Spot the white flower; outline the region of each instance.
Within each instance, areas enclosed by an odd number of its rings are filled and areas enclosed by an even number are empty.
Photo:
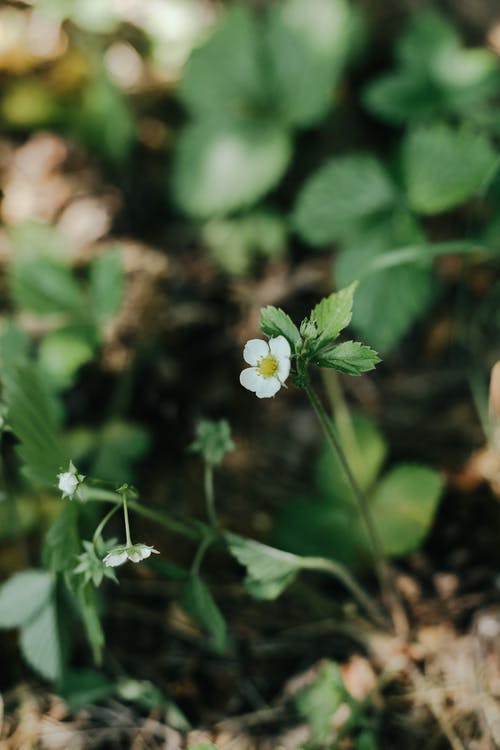
[[[242,386],[256,394],[258,398],[265,398],[272,397],[277,393],[288,377],[290,370],[290,364],[291,348],[285,336],[280,335],[267,341],[256,339],[249,340],[244,347],[243,355],[244,359],[251,367],[244,369],[240,375],[240,382]]]
[[[160,554],[154,547],[140,543],[128,546],[124,545],[115,548],[106,555],[103,560],[104,564],[109,567],[117,567],[129,560],[136,563],[148,558],[153,554]]]
[[[77,473],[78,472],[72,461],[70,462],[68,471],[57,474],[58,484],[58,489],[61,490],[63,499],[67,497],[72,499],[78,488],[85,478],[85,476]]]

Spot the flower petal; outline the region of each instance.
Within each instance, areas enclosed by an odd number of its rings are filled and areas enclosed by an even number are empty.
[[[243,355],[244,361],[251,365],[255,366],[260,358],[268,355],[269,351],[269,346],[266,341],[259,339],[252,339],[247,342],[244,348]]]
[[[133,549],[128,554],[128,559],[133,562],[137,563],[143,560],[144,556],[141,550]]]
[[[128,556],[126,551],[122,551],[118,552],[116,551],[112,551],[106,555],[103,561],[106,566],[111,567],[116,567],[122,565],[126,561]]]
[[[290,371],[290,358],[284,357],[278,360],[278,368],[277,377],[283,385],[289,375]]]
[[[278,360],[282,358],[290,358],[291,354],[291,350],[290,345],[287,339],[284,336],[280,335],[276,337],[269,340],[269,347],[271,352]]]
[[[243,370],[240,374],[240,382],[243,387],[253,392],[256,392],[259,385],[264,379],[258,372],[255,367],[251,367]]]
[[[281,387],[281,381],[276,377],[269,377],[267,378],[259,378],[258,386],[255,392],[258,398],[267,398],[272,397],[278,392]]]

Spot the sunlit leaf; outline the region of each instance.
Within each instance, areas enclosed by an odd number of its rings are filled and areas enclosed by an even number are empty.
[[[31,620],[45,605],[51,596],[54,583],[53,576],[48,572],[40,570],[26,570],[14,575],[0,587],[0,628],[8,628],[20,626]]]
[[[95,356],[96,342],[92,340],[93,336],[89,334],[89,330],[74,326],[56,330],[45,336],[39,346],[38,361],[41,369],[49,378],[55,388],[64,388],[70,386],[80,368],[92,360]]]
[[[41,314],[65,313],[69,315],[78,315],[82,313],[84,302],[80,288],[71,270],[63,264],[48,258],[37,258],[30,261],[14,263],[11,267],[9,277],[11,293],[17,307]]]
[[[244,584],[249,593],[257,599],[272,599],[277,597],[286,587],[292,583],[301,566],[300,558],[289,553],[231,533],[226,533],[226,538],[231,554],[246,568],[247,574]]]
[[[20,633],[20,645],[23,656],[31,667],[42,676],[48,680],[55,681],[61,677],[62,671],[62,654],[56,608],[54,600],[50,598],[30,621],[23,626]]]
[[[332,718],[346,697],[346,691],[340,669],[334,662],[325,661],[321,666],[316,679],[314,683],[302,689],[294,699],[296,707],[301,716],[309,723],[312,733],[312,740],[315,745],[323,743],[327,737],[332,724]]]
[[[205,43],[193,51],[186,66],[179,89],[180,97],[186,106],[192,113],[202,117],[211,116],[225,121],[228,115],[235,117],[247,116],[262,98],[266,82],[266,74],[262,59],[260,33],[256,17],[251,11],[238,5],[227,12]]]
[[[24,262],[31,261],[41,258],[49,258],[56,261],[64,262],[70,254],[70,244],[57,227],[38,221],[28,221],[9,227],[8,233],[14,249],[16,262]]]
[[[300,127],[311,125],[323,116],[332,103],[335,85],[350,50],[352,27],[352,12],[346,0],[287,0],[270,7],[264,30],[268,51],[268,84],[272,93],[272,103],[281,119],[295,126]]]
[[[173,167],[172,186],[175,198],[181,208],[189,214],[202,218],[227,213],[253,204],[273,187],[282,175],[289,161],[291,153],[290,139],[286,131],[270,123],[248,122],[218,124],[207,122],[188,126],[181,135],[178,143]]]

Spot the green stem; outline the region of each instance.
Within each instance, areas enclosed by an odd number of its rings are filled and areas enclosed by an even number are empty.
[[[362,458],[358,441],[353,425],[349,409],[346,402],[338,374],[334,369],[322,369],[321,372],[331,409],[332,416],[339,435],[341,444],[345,446],[350,459],[350,463],[354,472],[359,471],[361,466]]]
[[[135,501],[129,501],[128,504],[130,509],[139,514],[157,523],[170,531],[195,540],[200,538],[203,534],[202,530],[170,516],[165,513],[143,505]]]
[[[301,568],[310,570],[323,571],[331,575],[341,582],[350,592],[355,600],[361,605],[375,623],[385,629],[387,628],[389,624],[377,604],[349,572],[346,567],[336,561],[318,557],[306,557],[301,559]]]
[[[198,575],[205,554],[208,548],[212,544],[212,540],[208,536],[203,538],[198,548],[193,561],[190,571],[192,575]]]
[[[357,482],[353,474],[341,445],[331,422],[322,404],[308,380],[307,380],[304,387],[319,420],[332,451],[339,460],[352,491],[369,538],[377,576],[383,597],[389,607],[393,617],[394,626],[397,632],[402,634],[407,632],[408,628],[405,612],[394,584],[392,574],[385,558],[376,528],[369,508],[367,499]]]
[[[120,507],[120,504],[117,503],[104,517],[100,522],[94,532],[92,542],[95,549],[96,547],[98,538],[100,537],[104,528],[113,515],[115,514]]]
[[[204,468],[204,487],[207,515],[210,523],[215,529],[218,525],[218,522],[215,507],[214,478],[213,475],[213,466],[206,461]]]
[[[157,523],[172,532],[186,537],[191,539],[196,540],[203,536],[201,529],[197,528],[197,525],[188,523],[175,518],[164,512],[145,506],[134,500],[128,499],[128,506],[129,509]],[[81,499],[85,502],[93,502],[112,503],[120,508],[122,505],[122,500],[116,493],[105,489],[95,488],[87,488],[84,483],[80,488]]]
[[[127,546],[132,546],[130,531],[128,511],[127,500],[127,493],[123,491],[122,497],[124,517],[126,536],[126,542]]]

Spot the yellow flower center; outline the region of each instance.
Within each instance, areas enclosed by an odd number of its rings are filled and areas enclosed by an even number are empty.
[[[257,369],[261,375],[267,378],[275,376],[279,369],[279,365],[275,357],[271,353],[269,355],[260,359],[257,364]]]

